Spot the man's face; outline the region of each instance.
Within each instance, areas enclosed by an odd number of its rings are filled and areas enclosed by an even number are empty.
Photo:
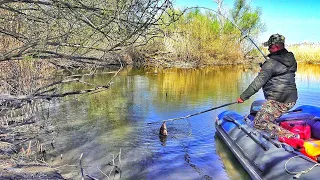
[[[274,44],[270,46],[269,47],[268,49],[270,53],[273,53],[279,50],[280,50],[279,46],[275,44]]]

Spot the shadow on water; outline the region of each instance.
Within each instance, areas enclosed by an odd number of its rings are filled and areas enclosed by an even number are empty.
[[[54,149],[48,149],[49,163],[60,170],[67,179],[81,179],[79,164],[79,157],[83,152],[83,167],[87,173],[99,179],[108,179],[101,172],[108,174],[113,168],[110,164],[121,151],[121,179],[182,179],[186,180],[209,179],[227,180],[232,179],[249,179],[248,175],[236,159],[220,139],[215,137],[214,119],[220,112],[230,109],[246,115],[253,100],[262,99],[263,95],[261,91],[241,105],[233,105],[176,122],[167,123],[168,136],[165,138],[159,137],[160,124],[147,125],[148,122],[153,122],[176,117],[181,117],[234,101],[253,79],[260,69],[247,69],[241,66],[237,67],[226,67],[208,68],[196,70],[178,69],[158,69],[156,74],[153,69],[125,69],[116,79],[111,89],[92,95],[84,95],[76,99],[70,98],[66,99],[62,102],[53,103],[50,110],[50,117],[55,129]],[[318,69],[311,66],[301,66],[297,75],[297,83],[299,91],[299,98],[297,105],[306,104],[319,105],[320,99],[320,73],[311,74]],[[91,81],[95,84],[104,84],[110,74],[96,75]],[[65,89],[76,89],[71,85],[67,85]]]
[[[227,173],[231,180],[232,179],[237,180],[242,179],[244,180],[251,179],[249,175],[242,166],[241,164],[228,147],[219,136],[215,135],[215,141],[216,151],[217,153],[220,157],[225,169]]]

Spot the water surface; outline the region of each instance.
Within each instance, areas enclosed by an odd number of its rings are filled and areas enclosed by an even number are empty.
[[[157,123],[149,125],[148,122],[156,122],[166,119],[185,116],[228,103],[236,100],[259,72],[259,68],[255,66],[251,67],[235,66],[231,67],[220,67],[200,69],[142,69],[126,68],[116,78],[112,86],[109,90],[90,95],[85,95],[78,98],[68,98],[60,102],[56,102],[51,105],[50,118],[56,127],[55,136],[55,148],[49,151],[52,157],[51,162],[55,167],[68,164],[59,170],[68,178],[75,179],[81,178],[80,169],[72,165],[79,165],[79,157],[83,152],[82,165],[87,173],[99,179],[107,179],[106,175],[109,174],[113,157],[120,153],[121,164],[118,156],[115,161],[121,171],[121,179],[182,179],[186,180],[201,179],[249,179],[248,175],[222,141],[215,134],[214,120],[217,114],[225,110],[233,110],[245,115],[249,112],[249,108],[252,102],[257,99],[263,99],[263,95],[260,91],[243,104],[237,104],[182,120],[167,123],[169,136],[165,139],[160,139],[158,135],[161,124]],[[299,93],[299,99],[296,106],[305,104],[319,105],[320,87],[320,75],[319,66],[311,65],[298,65],[297,82]],[[88,80],[93,83],[100,84],[106,84],[113,74],[102,74]],[[75,86],[68,86],[69,89],[78,88]]]

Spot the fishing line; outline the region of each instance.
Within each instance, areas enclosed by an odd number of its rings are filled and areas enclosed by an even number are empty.
[[[237,101],[233,102],[225,104],[215,107],[213,107],[209,109],[202,111],[192,114],[187,115],[185,116],[179,117],[163,120],[152,122],[146,123],[148,124],[161,123],[173,121],[177,121],[178,120],[190,118],[190,117],[205,113],[210,111],[214,110],[227,106],[232,105],[237,103]]]

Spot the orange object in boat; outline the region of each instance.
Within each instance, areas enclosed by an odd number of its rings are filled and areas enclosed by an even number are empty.
[[[301,151],[302,153],[315,160],[319,162],[320,160],[320,140],[315,140],[317,141],[310,141],[304,142],[304,147]]]
[[[311,156],[319,156],[320,154],[320,140],[315,140],[317,141],[312,141],[304,142],[304,147],[307,154]]]

